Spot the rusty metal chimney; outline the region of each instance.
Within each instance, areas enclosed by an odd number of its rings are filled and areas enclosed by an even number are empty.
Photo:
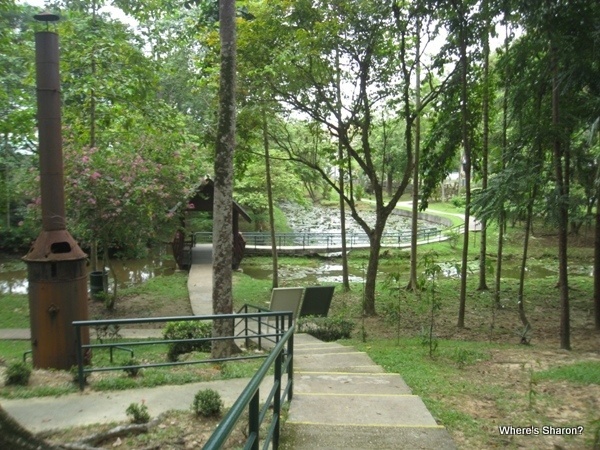
[[[53,368],[66,370],[77,364],[76,354],[76,337],[72,322],[78,320],[88,320],[86,255],[66,229],[63,170],[58,36],[55,32],[45,31],[35,34],[36,54],[36,78],[37,94],[42,222],[42,231],[23,260],[27,263],[28,271],[30,318],[33,363],[36,368]],[[33,16],[38,20],[49,22],[58,20],[58,16],[46,13]],[[89,343],[89,330],[83,330],[83,344]]]

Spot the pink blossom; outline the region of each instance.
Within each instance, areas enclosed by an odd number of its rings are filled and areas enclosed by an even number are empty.
[[[190,203],[192,202],[188,203],[188,209],[195,209],[195,207],[194,203]]]
[[[98,171],[94,172],[91,176],[92,179],[95,180],[96,180],[101,177],[101,175]]]
[[[82,159],[82,162],[85,164],[87,164],[90,160],[89,156],[85,155],[84,155]]]

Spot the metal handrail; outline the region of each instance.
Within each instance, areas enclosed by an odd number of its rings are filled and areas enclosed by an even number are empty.
[[[287,397],[287,401],[291,401],[293,396],[293,338],[296,326],[292,325],[282,337],[253,377],[234,404],[203,447],[204,450],[216,450],[221,449],[243,414],[247,407],[249,414],[248,436],[244,449],[258,450],[260,442],[260,427],[267,414],[272,402],[273,410],[273,415],[263,447],[267,449],[270,443],[275,450],[279,447],[282,399]],[[265,378],[271,366],[274,366],[274,386],[265,398],[264,406],[260,409],[260,385]],[[288,374],[287,380],[282,394],[282,380],[284,372]]]
[[[336,248],[341,245],[341,232],[291,232],[289,233],[275,233],[275,241],[278,248],[285,247],[299,247],[303,249],[314,247]],[[253,248],[265,246],[271,246],[272,242],[270,233],[258,232],[246,232],[242,234],[246,243],[246,248]],[[411,230],[383,233],[382,238],[382,246],[390,245],[394,246],[410,242],[411,236]],[[366,233],[356,232],[351,232],[346,234],[346,244],[348,248],[363,247],[370,245],[370,240]],[[445,235],[448,229],[428,228],[423,228],[418,230],[417,235],[417,240],[425,240],[429,242],[434,238],[438,238]],[[212,232],[193,232],[194,242],[212,242]]]
[[[219,358],[199,360],[165,362],[157,363],[148,363],[136,365],[97,367],[86,367],[84,355],[95,349],[110,349],[119,345],[114,343],[84,344],[82,340],[82,328],[86,327],[137,324],[178,322],[183,321],[211,321],[221,319],[228,319],[232,320],[241,319],[247,324],[249,319],[264,325],[268,331],[268,318],[275,318],[277,326],[273,331],[256,333],[245,330],[243,338],[235,335],[222,337],[212,337],[192,339],[171,339],[130,341],[126,342],[128,347],[144,346],[185,342],[201,342],[257,338],[260,343],[261,339],[271,339],[277,343],[286,330],[285,324],[292,325],[292,312],[262,312],[242,314],[225,314],[198,316],[182,316],[166,317],[76,321],[72,322],[75,329],[79,388],[83,391],[85,387],[85,375],[94,372],[116,371],[118,370],[176,366],[237,360],[247,360],[261,358],[265,358],[265,355],[249,355],[226,358]]]

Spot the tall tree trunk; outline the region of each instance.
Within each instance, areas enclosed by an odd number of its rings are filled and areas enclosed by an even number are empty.
[[[0,448],[9,450],[52,450],[60,448],[48,444],[41,439],[36,437],[30,432],[24,428],[16,421],[0,406]]]
[[[232,260],[233,238],[232,214],[233,190],[233,158],[235,146],[236,108],[235,90],[236,82],[236,41],[235,18],[235,0],[220,0],[219,5],[221,56],[219,97],[220,96],[217,138],[214,166],[213,240],[213,310],[215,314],[231,314],[233,310],[232,283]],[[234,323],[232,319],[214,320],[213,337],[234,336]],[[228,357],[233,351],[233,340],[218,340],[213,342],[212,351],[213,358]]]
[[[420,93],[421,77],[420,54],[420,19],[417,17],[415,51],[416,55],[415,68],[416,66],[415,77],[415,109],[417,112],[415,119],[415,136],[413,162],[413,187],[412,206],[411,229],[411,246],[410,269],[410,275],[408,289],[415,291],[418,285],[417,281],[418,251],[417,241],[418,233],[418,209],[419,197],[420,137],[421,137],[420,120],[421,98]]]
[[[595,326],[596,330],[600,331],[600,189],[597,189],[596,200],[595,227],[595,234],[594,267],[593,271],[594,275],[594,298],[595,320]]]
[[[570,350],[570,311],[568,291],[567,253],[568,245],[568,200],[563,165],[563,155],[562,138],[560,134],[560,100],[558,66],[556,53],[557,49],[551,44],[552,84],[552,121],[554,137],[553,148],[554,165],[556,181],[556,189],[558,201],[558,246],[559,274],[558,281],[560,293],[561,314],[560,319],[560,348]]]
[[[372,316],[376,315],[375,301],[376,285],[377,272],[378,268],[381,245],[381,238],[383,231],[383,227],[378,218],[374,228],[369,235],[370,248],[369,261],[367,267],[365,287],[365,296],[363,308],[363,314],[367,316]]]
[[[488,184],[488,168],[489,146],[489,104],[490,100],[489,77],[489,58],[490,52],[489,39],[490,25],[488,0],[484,0],[484,15],[486,24],[483,37],[484,69],[483,79],[484,85],[482,107],[483,135],[482,151],[483,155],[482,162],[482,189],[485,190]],[[487,220],[482,218],[481,225],[479,267],[479,280],[478,291],[489,290],[486,280],[487,258],[486,254],[487,250]]]
[[[461,111],[462,133],[464,156],[463,164],[465,175],[465,192],[466,202],[465,207],[463,245],[462,253],[460,290],[459,311],[457,325],[460,328],[464,328],[465,322],[466,296],[466,288],[468,268],[469,232],[470,207],[471,197],[471,155],[469,125],[468,96],[468,77],[468,65],[467,48],[466,25],[466,11],[463,11],[462,20],[460,31],[460,53],[461,75]]]
[[[503,203],[499,212],[498,227],[498,243],[497,258],[495,278],[494,300],[497,308],[501,307],[500,301],[502,266],[504,234],[505,230],[506,215]],[[502,112],[503,116],[501,162],[501,170],[505,170],[505,156],[507,152],[508,136],[508,82],[504,90]],[[505,39],[504,44],[505,54],[508,54],[509,48],[509,27],[507,18],[508,12],[505,11]],[[507,72],[504,76],[508,79]]]
[[[272,266],[273,270],[272,285],[273,289],[278,287],[278,259],[275,224],[274,217],[274,210],[272,188],[271,170],[270,163],[269,147],[268,128],[266,113],[263,109],[262,113],[263,125],[263,143],[265,155],[265,167],[266,175],[267,193],[269,216],[270,231],[272,247]]]
[[[342,255],[342,282],[344,292],[350,292],[349,274],[347,248],[346,224],[344,192],[345,192],[344,169],[345,160],[342,143],[340,137],[342,125],[342,105],[341,82],[341,74],[339,56],[339,51],[336,47],[336,110],[338,116],[337,120],[338,130],[338,170],[340,193],[339,197],[340,207],[340,221],[341,233]]]
[[[519,317],[524,327],[528,328],[530,325],[525,313],[524,302],[524,290],[526,267],[528,251],[529,238],[530,238],[533,213],[533,201],[534,203],[536,189],[532,192],[527,207],[526,226],[523,247],[523,251],[520,270],[518,294],[517,296]]]

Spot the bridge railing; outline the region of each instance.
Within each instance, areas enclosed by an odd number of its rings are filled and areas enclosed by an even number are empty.
[[[341,233],[337,232],[292,232],[288,233],[275,233],[275,240],[277,248],[292,247],[303,249],[308,249],[312,247],[318,247],[328,249],[339,249],[341,245]],[[271,234],[262,232],[244,232],[243,236],[246,242],[246,249],[272,246]],[[382,246],[397,246],[409,243],[411,239],[411,230],[397,231],[382,234]],[[364,233],[351,232],[346,234],[346,244],[348,249],[369,247],[370,243],[368,236]],[[433,242],[443,237],[447,231],[436,228],[422,228],[417,231],[417,241]],[[202,243],[212,242],[212,232],[198,232],[193,234],[195,242]]]

